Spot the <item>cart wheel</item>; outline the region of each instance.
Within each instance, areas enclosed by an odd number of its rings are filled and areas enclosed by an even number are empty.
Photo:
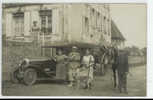
[[[12,83],[16,83],[15,84],[20,82],[18,78],[17,77],[17,71],[13,71],[15,72],[11,72],[10,75],[10,79]]]
[[[27,85],[32,85],[36,82],[37,78],[37,73],[35,69],[29,68],[27,69],[26,70],[24,74],[24,77],[23,82]]]

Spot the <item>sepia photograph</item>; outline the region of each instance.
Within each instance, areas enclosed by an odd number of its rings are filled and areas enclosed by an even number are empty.
[[[69,96],[74,97],[78,96],[105,97],[145,97],[147,89],[147,48],[147,4],[143,3],[69,3],[2,3],[2,56],[2,95],[5,96]]]

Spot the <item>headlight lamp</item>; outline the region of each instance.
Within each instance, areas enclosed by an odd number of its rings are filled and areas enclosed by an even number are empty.
[[[20,65],[22,68],[27,67],[29,64],[29,59],[25,58],[21,64]]]

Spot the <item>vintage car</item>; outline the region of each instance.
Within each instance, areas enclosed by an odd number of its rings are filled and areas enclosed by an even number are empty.
[[[56,72],[56,67],[57,63],[55,57],[51,56],[53,57],[47,58],[41,58],[29,59],[25,58],[19,65],[18,67],[13,70],[11,74],[11,78],[12,82],[22,82],[27,85],[32,85],[38,80],[64,80],[56,77],[57,76],[58,76]],[[94,48],[98,46],[89,45],[91,44],[87,45],[80,46],[80,44],[76,47],[79,47],[80,52],[81,50],[80,54],[83,55],[84,51],[88,48]],[[66,45],[59,46],[55,45],[57,46],[47,46],[42,48],[63,48],[67,49],[68,53],[70,49],[71,49],[72,45],[64,46]],[[66,81],[67,83],[68,79],[67,74],[63,74],[65,75],[65,77],[64,81]],[[68,63],[67,59],[65,63],[68,64],[67,61]],[[66,64],[65,66],[67,66]],[[65,70],[67,70],[66,68]],[[59,72],[58,74],[60,74]]]
[[[54,80],[52,79],[56,79],[56,59],[54,58],[45,58],[29,59],[25,58],[19,65],[18,67],[13,70],[15,71],[12,71],[11,76],[12,81],[15,82],[22,82],[27,85],[32,85],[38,80],[42,80],[46,79],[46,80],[50,79]]]

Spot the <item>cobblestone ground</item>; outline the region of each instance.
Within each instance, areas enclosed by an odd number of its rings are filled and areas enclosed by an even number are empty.
[[[113,87],[111,79],[111,75],[108,73],[107,72],[106,76],[96,76],[95,78],[94,85],[93,89],[90,90],[78,89],[68,87],[67,85],[62,83],[50,81],[44,82],[37,82],[35,85],[31,86],[26,86],[22,84],[13,84],[10,82],[6,80],[3,80],[2,84],[2,95],[7,96],[145,96],[146,94],[146,67],[144,66],[136,66],[138,67],[134,67],[130,68],[130,72],[133,74],[128,76],[128,94],[123,94],[119,93],[116,89],[113,89]],[[3,76],[5,76],[4,74]]]

